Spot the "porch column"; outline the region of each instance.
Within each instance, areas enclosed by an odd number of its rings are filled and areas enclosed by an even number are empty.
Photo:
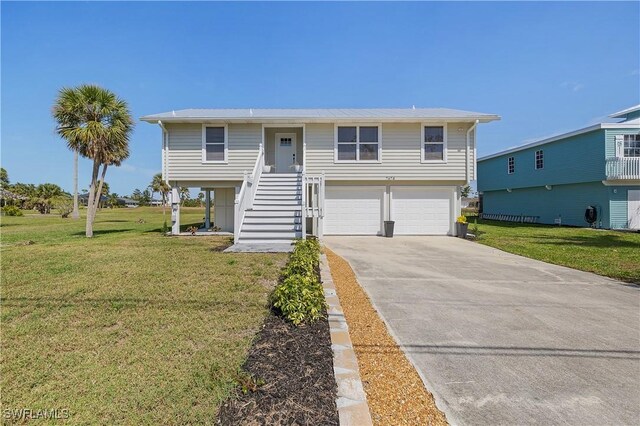
[[[211,227],[210,216],[210,206],[211,208],[210,190],[206,190],[205,193],[205,227],[207,230]]]
[[[172,235],[179,235],[180,231],[180,204],[179,187],[171,187],[171,216],[172,224],[171,231]]]

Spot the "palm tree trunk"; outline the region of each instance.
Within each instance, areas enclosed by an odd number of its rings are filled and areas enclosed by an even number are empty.
[[[74,195],[73,206],[72,219],[79,219],[80,215],[79,213],[78,200],[78,151],[74,150]]]
[[[87,208],[86,223],[86,230],[85,228],[86,237],[90,238],[93,237],[93,226],[94,204],[95,193],[99,170],[100,165],[97,160],[94,160],[92,172],[92,177],[89,192]]]

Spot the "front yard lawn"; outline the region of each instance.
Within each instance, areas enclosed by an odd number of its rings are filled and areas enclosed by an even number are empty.
[[[478,227],[481,232],[480,243],[512,253],[544,261],[606,276],[628,282],[640,283],[640,233],[623,232],[582,228],[561,227],[546,225],[538,225],[479,220]],[[470,232],[472,232],[474,218],[470,218]]]
[[[98,213],[94,239],[84,238],[84,221],[37,215],[2,218],[1,279],[2,328],[0,381],[3,409],[69,409],[72,424],[209,424],[214,422],[220,404],[232,391],[252,340],[268,313],[267,298],[286,259],[285,254],[225,254],[218,250],[228,243],[228,237],[162,237],[160,231],[163,221],[162,208],[107,209]],[[201,209],[183,209],[185,223],[200,221],[203,214]]]

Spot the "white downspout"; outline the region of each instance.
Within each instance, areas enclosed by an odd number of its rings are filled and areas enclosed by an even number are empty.
[[[465,180],[467,185],[468,185],[470,180],[469,177],[469,156],[470,136],[471,132],[475,130],[479,121],[480,120],[475,120],[474,124],[468,129],[466,134],[465,165]]]

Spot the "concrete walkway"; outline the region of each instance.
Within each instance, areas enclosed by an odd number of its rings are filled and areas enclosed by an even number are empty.
[[[435,396],[437,403],[452,424],[480,425],[513,424],[572,424],[577,425],[640,424],[640,288],[598,276],[513,255],[475,243],[449,237],[325,237],[325,244],[350,262],[360,282]]]

